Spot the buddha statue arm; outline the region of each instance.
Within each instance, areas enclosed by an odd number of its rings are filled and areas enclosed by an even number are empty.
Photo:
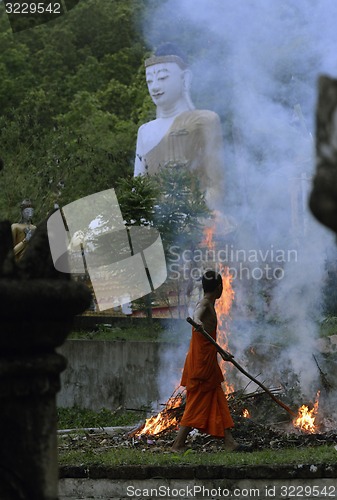
[[[206,194],[206,200],[210,207],[213,208],[220,205],[224,197],[225,184],[224,177],[224,152],[221,123],[219,117],[216,113],[205,110],[194,112],[196,119],[198,133],[196,133],[192,145],[192,150],[198,151],[198,155],[192,163],[192,171],[195,166],[197,170],[201,188]]]
[[[223,201],[225,187],[224,149],[221,124],[218,115],[214,113],[210,122],[209,127],[206,127],[205,132],[205,160],[208,178],[209,179],[208,184],[207,198],[210,206],[219,206]]]
[[[146,173],[143,142],[142,137],[142,127],[140,127],[138,131],[137,140],[136,151],[134,169],[134,176],[143,175]]]

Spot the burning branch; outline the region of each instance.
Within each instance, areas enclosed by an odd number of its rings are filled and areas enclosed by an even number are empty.
[[[319,402],[319,398],[320,392],[318,391],[315,402],[313,407],[310,411],[307,405],[302,405],[298,412],[297,418],[293,420],[293,425],[298,428],[306,432],[311,433],[315,433],[316,431],[315,420],[317,415]]]
[[[319,371],[319,372],[324,389],[328,392],[332,391],[334,388],[333,384],[331,384],[326,375],[322,370],[320,367],[316,358],[314,354],[313,356],[314,360]]]
[[[147,419],[145,423],[130,434],[130,436],[136,436],[144,434],[149,435],[159,435],[160,433],[170,431],[177,428],[185,408],[185,398],[183,393],[178,393],[172,395],[167,402],[163,410],[158,413],[158,414]]]
[[[267,387],[254,377],[251,375],[242,367],[234,360],[234,356],[228,352],[222,349],[206,330],[196,323],[192,318],[188,317],[187,322],[191,324],[197,331],[201,333],[214,345],[218,352],[225,361],[229,361],[240,371],[246,376],[251,379],[254,383],[261,387],[276,403],[288,412],[292,417],[296,417],[298,415],[293,411],[284,403],[277,398],[275,396]]]

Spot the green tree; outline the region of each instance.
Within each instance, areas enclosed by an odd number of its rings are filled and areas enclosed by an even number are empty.
[[[127,177],[119,179],[116,186],[116,190],[117,196],[126,225],[145,225],[143,226],[153,225],[153,221],[155,212],[155,207],[158,196],[158,187],[152,178],[147,176],[138,176],[136,177]]]
[[[205,219],[212,215],[206,205],[204,193],[201,192],[197,176],[191,172],[183,165],[176,165],[164,169],[155,177],[155,181],[158,187],[159,196],[156,203],[153,223],[162,235],[166,252],[172,244],[187,248],[194,247],[196,241],[200,240],[202,236]]]
[[[115,186],[119,178],[132,175],[137,130],[141,118],[143,99],[147,93],[144,77],[143,61],[145,50],[140,32],[135,27],[135,20],[140,17],[144,4],[143,0],[86,0],[81,2],[66,15],[46,24],[13,35],[3,6],[0,3],[0,104],[1,108],[0,127],[1,154],[7,167],[0,173],[0,208],[3,218],[17,219],[19,201],[24,197],[31,196],[37,205],[36,217],[39,221],[56,202],[64,205],[78,198]]]

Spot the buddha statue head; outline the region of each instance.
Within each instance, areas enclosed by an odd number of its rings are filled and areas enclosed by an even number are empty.
[[[191,73],[188,67],[186,58],[182,52],[172,43],[167,43],[162,45],[158,48],[153,56],[145,60],[146,75],[146,79],[150,95],[157,108],[157,118],[176,115],[183,111],[195,109],[190,97]]]
[[[30,224],[32,221],[34,213],[34,207],[30,199],[25,199],[20,203],[21,217],[21,221],[19,222],[26,224]]]

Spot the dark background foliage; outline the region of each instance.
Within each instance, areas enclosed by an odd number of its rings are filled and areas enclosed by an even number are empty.
[[[36,219],[41,220],[56,203],[64,205],[81,197],[115,186],[118,179],[132,175],[136,137],[138,126],[153,114],[152,104],[148,96],[144,78],[143,59],[148,50],[135,23],[139,23],[144,11],[144,1],[140,0],[84,0],[68,13],[53,21],[22,32],[12,33],[3,4],[0,4],[0,145],[0,154],[6,166],[0,173],[0,213],[2,219],[16,220],[19,215],[19,202],[28,196],[36,204]]]

